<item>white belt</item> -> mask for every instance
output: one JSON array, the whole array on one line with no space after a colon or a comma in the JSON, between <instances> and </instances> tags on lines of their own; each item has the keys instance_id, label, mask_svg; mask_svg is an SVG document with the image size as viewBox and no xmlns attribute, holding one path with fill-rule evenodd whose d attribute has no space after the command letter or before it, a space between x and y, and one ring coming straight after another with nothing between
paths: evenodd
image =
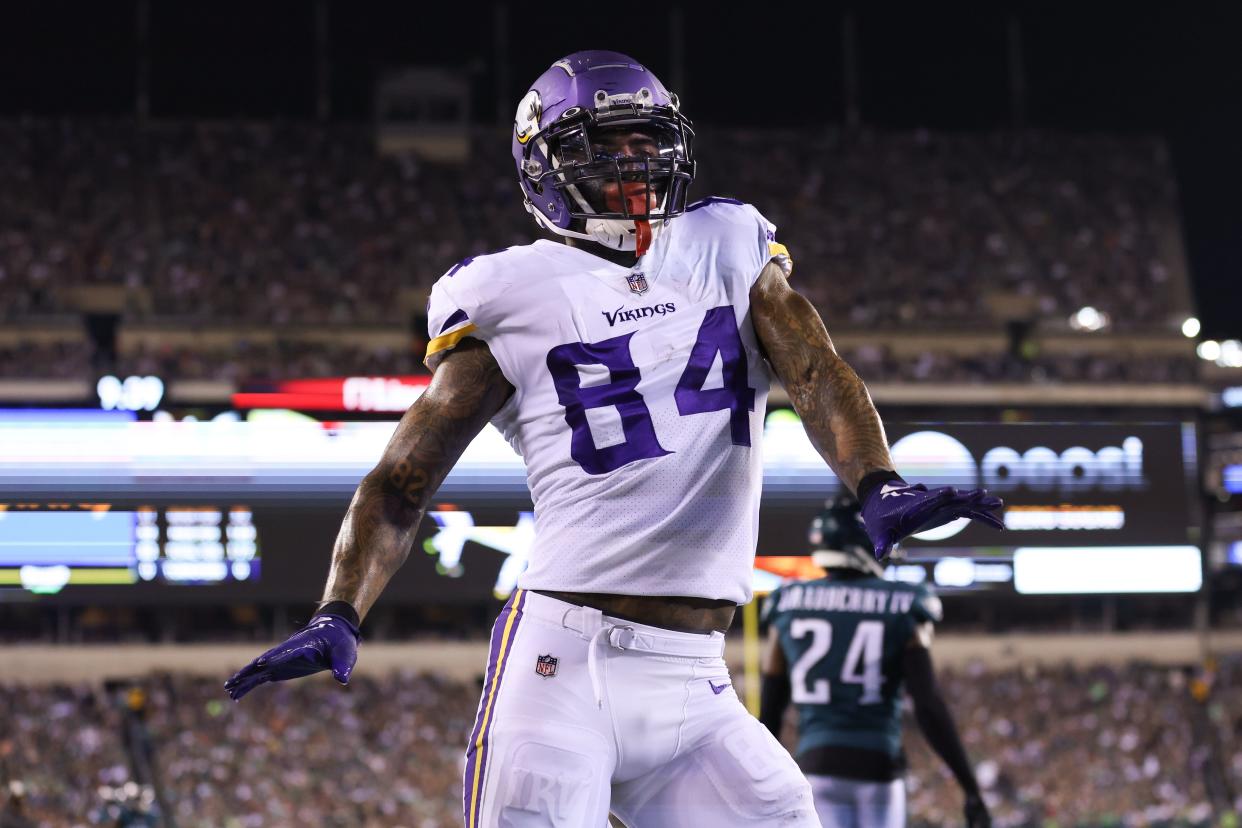
<instances>
[{"instance_id":1,"label":"white belt","mask_svg":"<svg viewBox=\"0 0 1242 828\"><path fill-rule=\"evenodd\" d=\"M576 605L536 593L529 593L524 610L549 619L555 604L558 617L552 620L588 639L588 672L597 707L602 707L602 687L598 666L599 652L605 647L657 655L696 658L718 658L723 656L725 639L723 634L717 631L707 634L671 631L606 615L596 608Z\"/></svg>"}]
</instances>

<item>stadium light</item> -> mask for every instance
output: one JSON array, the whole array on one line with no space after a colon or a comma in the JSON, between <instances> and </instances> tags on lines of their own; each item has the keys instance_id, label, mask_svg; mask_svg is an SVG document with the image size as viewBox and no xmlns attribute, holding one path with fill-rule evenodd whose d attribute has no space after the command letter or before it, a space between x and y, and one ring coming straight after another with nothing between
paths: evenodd
<instances>
[{"instance_id":1,"label":"stadium light","mask_svg":"<svg viewBox=\"0 0 1242 828\"><path fill-rule=\"evenodd\" d=\"M1220 343L1220 354L1217 360L1217 364L1223 367L1236 368L1242 368L1242 343L1237 340L1230 339Z\"/></svg>"},{"instance_id":2,"label":"stadium light","mask_svg":"<svg viewBox=\"0 0 1242 828\"><path fill-rule=\"evenodd\" d=\"M1205 340L1198 345L1196 351L1197 355L1202 359L1213 362L1219 359L1221 355L1221 344L1214 340Z\"/></svg>"},{"instance_id":3,"label":"stadium light","mask_svg":"<svg viewBox=\"0 0 1242 828\"><path fill-rule=\"evenodd\" d=\"M1109 320L1108 316L1091 306L1087 306L1082 308L1070 317L1069 324L1075 330L1093 332L1099 331L1107 327Z\"/></svg>"},{"instance_id":4,"label":"stadium light","mask_svg":"<svg viewBox=\"0 0 1242 828\"><path fill-rule=\"evenodd\" d=\"M1188 338L1193 338L1197 337L1201 330L1201 325L1199 320L1194 317L1187 317L1182 324L1181 329L1184 336Z\"/></svg>"}]
</instances>

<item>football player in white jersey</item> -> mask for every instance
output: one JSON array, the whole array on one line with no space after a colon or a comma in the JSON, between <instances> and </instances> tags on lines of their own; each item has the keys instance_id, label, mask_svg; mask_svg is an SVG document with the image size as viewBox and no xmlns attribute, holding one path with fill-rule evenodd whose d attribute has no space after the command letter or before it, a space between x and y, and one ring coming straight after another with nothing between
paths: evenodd
<instances>
[{"instance_id":1,"label":"football player in white jersey","mask_svg":"<svg viewBox=\"0 0 1242 828\"><path fill-rule=\"evenodd\" d=\"M749 601L762 472L760 445L770 376L780 377L815 446L846 486L858 493L878 555L909 533L965 516L996 525L999 501L983 492L908 486L894 471L881 423L863 383L836 353L815 308L788 285L791 262L771 225L753 207L728 198L686 203L695 170L692 129L676 97L635 60L615 52L585 51L558 61L537 79L518 106L511 143L525 203L539 225L565 242L545 240L462 261L435 283L429 305L431 385L401 420L378 466L361 481L338 537L321 608L306 627L247 666L225 684L235 699L262 683L329 669L344 684L356 660L358 625L406 557L428 502L463 450L490 420L525 459L537 524L530 564L496 622L478 717L467 747L463 803L466 826L602 826L611 812L629 826L818 826L809 787L790 756L736 698L722 654L736 606Z\"/></svg>"}]
</instances>

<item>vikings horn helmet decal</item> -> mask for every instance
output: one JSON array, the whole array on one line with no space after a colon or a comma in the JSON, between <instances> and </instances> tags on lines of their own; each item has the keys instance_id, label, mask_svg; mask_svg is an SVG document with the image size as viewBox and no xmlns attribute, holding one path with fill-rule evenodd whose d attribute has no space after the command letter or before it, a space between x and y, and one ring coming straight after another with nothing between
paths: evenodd
<instances>
[{"instance_id":1,"label":"vikings horn helmet decal","mask_svg":"<svg viewBox=\"0 0 1242 828\"><path fill-rule=\"evenodd\" d=\"M512 148L526 207L540 225L559 235L591 240L613 249L634 251L640 257L668 221L684 212L695 171L692 124L680 111L679 101L654 75L630 57L610 51L581 51L559 60L537 79L522 99L515 114Z\"/></svg>"}]
</instances>

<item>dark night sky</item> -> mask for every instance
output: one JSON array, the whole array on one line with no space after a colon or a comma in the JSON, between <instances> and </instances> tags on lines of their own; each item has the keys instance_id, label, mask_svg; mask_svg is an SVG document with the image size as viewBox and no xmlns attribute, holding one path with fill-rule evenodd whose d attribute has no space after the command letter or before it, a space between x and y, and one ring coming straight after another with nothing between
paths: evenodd
<instances>
[{"instance_id":1,"label":"dark night sky","mask_svg":"<svg viewBox=\"0 0 1242 828\"><path fill-rule=\"evenodd\" d=\"M1006 35L1012 18L1021 30L1026 124L1037 127L1159 133L1168 139L1177 173L1191 268L1206 337L1242 336L1242 312L1232 300L1232 286L1242 268L1242 73L1242 4L998 3L985 4L856 4L860 111L865 124L898 128L989 129L1012 124ZM510 112L527 84L560 55L582 48L616 48L644 61L672 86L677 76L671 48L675 4L635 5L559 4L574 13L550 14L534 3L509 6L503 57L497 51L495 3L350 3L327 0L332 113L335 120L367 120L373 80L386 67L411 64L458 66L473 79L475 118L484 122ZM315 18L312 0L187 0L175 3L151 1L148 45L151 111L155 117L274 117L304 119L314 117ZM843 122L842 7L763 2L742 15L715 4L682 3L683 59L682 99L699 124L810 124ZM46 0L0 11L0 115L132 115L138 59L137 0L80 3Z\"/></svg>"}]
</instances>

